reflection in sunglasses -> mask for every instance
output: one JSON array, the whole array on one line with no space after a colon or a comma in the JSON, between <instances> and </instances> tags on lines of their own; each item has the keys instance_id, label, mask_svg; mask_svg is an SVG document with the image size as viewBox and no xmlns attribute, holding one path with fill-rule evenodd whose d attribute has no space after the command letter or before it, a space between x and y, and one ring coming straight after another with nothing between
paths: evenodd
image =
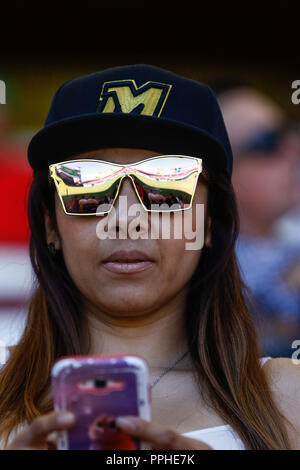
<instances>
[{"instance_id":1,"label":"reflection in sunglasses","mask_svg":"<svg viewBox=\"0 0 300 470\"><path fill-rule=\"evenodd\" d=\"M191 205L195 190L198 177L202 169L201 160L193 157L179 156L163 156L151 158L134 164L123 165L95 160L79 160L50 165L50 175L54 180L66 214L96 214L98 206L102 204L108 204L108 212L114 203L119 192L122 180L125 176L130 178L140 202L145 209L150 211L153 204L160 205L162 211L173 211L175 204L178 211Z\"/></svg>"}]
</instances>

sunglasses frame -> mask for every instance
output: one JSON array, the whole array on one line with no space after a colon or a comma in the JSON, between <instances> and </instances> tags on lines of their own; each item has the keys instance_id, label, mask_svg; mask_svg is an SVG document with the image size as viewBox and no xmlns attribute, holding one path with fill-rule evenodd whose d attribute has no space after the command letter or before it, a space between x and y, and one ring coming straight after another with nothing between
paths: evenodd
<instances>
[{"instance_id":1,"label":"sunglasses frame","mask_svg":"<svg viewBox=\"0 0 300 470\"><path fill-rule=\"evenodd\" d=\"M63 210L66 215L75 216L101 216L108 215L111 211L114 206L119 194L122 182L125 177L129 177L131 181L136 194L144 210L148 212L155 212L159 213L170 212L176 212L186 210L192 207L193 200L198 182L199 176L203 171L203 166L202 159L197 157L192 156L180 155L160 155L152 157L129 164L123 164L113 163L108 161L88 158L82 159L69 160L56 163L49 165L49 182L54 181L56 188ZM130 174L126 173L120 177L117 191L113 201L111 204L111 208L107 211L102 213L97 213L97 211L94 213L70 213L66 211L65 207L59 188L54 172L57 165L68 163L79 162L87 162L89 161L103 163L108 163L114 166L121 167L129 167L146 162L160 158L169 158L172 157L181 157L191 159L196 161L198 165L198 170L189 206L187 207L167 211L147 209L142 201L137 189L134 181Z\"/></svg>"}]
</instances>

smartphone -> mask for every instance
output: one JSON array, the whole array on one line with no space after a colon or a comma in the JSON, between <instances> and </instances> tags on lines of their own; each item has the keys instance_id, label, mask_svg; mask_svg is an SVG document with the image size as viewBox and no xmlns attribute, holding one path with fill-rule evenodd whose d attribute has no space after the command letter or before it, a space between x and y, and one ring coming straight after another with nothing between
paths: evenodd
<instances>
[{"instance_id":1,"label":"smartphone","mask_svg":"<svg viewBox=\"0 0 300 470\"><path fill-rule=\"evenodd\" d=\"M147 444L121 431L115 427L115 420L118 416L135 415L147 420L151 420L151 396L148 366L144 359L135 355L94 356L66 356L61 358L54 363L51 374L54 409L58 411L65 410L70 411L76 415L76 421L73 427L58 434L58 450L141 450L152 449Z\"/></svg>"}]
</instances>

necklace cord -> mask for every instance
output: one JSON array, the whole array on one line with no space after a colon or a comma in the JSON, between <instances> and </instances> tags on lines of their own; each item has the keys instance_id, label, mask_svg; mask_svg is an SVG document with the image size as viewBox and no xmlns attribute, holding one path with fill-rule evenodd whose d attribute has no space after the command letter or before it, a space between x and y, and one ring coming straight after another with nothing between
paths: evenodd
<instances>
[{"instance_id":1,"label":"necklace cord","mask_svg":"<svg viewBox=\"0 0 300 470\"><path fill-rule=\"evenodd\" d=\"M176 364L182 360L187 354L189 351L187 350L168 367L158 376L155 378L151 384L151 388L153 388L162 377L167 374L170 370L174 368Z\"/></svg>"}]
</instances>

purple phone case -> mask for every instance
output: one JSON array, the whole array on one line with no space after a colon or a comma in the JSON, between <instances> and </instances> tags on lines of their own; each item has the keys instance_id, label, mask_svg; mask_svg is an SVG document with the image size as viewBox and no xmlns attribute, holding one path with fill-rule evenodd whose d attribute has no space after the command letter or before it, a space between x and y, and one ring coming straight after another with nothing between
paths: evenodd
<instances>
[{"instance_id":1,"label":"purple phone case","mask_svg":"<svg viewBox=\"0 0 300 470\"><path fill-rule=\"evenodd\" d=\"M76 423L72 428L59 434L58 449L82 450L136 450L149 448L146 444L115 428L113 424L115 418L124 415L136 415L150 421L150 395L149 372L146 362L140 356L130 355L120 356L72 356L64 357L56 361L52 369L52 383L54 406L55 410L67 410L73 412L76 417ZM106 386L102 388L95 388L95 380L106 380Z\"/></svg>"}]
</instances>

